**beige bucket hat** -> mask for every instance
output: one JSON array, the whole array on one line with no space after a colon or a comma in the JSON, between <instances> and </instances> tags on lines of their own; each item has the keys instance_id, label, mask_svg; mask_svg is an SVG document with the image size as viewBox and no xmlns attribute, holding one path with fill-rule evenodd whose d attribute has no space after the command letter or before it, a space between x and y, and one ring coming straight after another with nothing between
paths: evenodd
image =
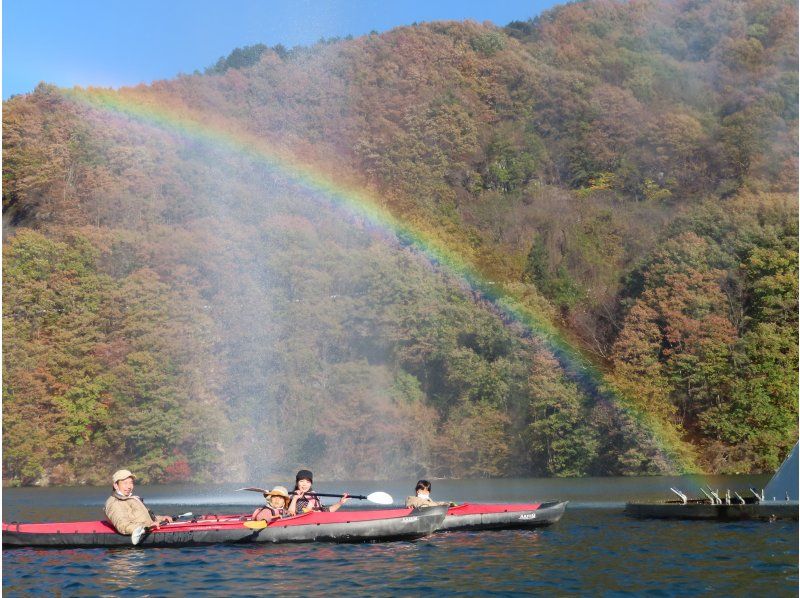
<instances>
[{"instance_id":1,"label":"beige bucket hat","mask_svg":"<svg viewBox=\"0 0 800 598\"><path fill-rule=\"evenodd\" d=\"M286 487L280 486L276 486L267 493L264 494L265 497L276 496L280 496L286 499L290 499L290 496Z\"/></svg>"},{"instance_id":2,"label":"beige bucket hat","mask_svg":"<svg viewBox=\"0 0 800 598\"><path fill-rule=\"evenodd\" d=\"M126 469L122 469L115 472L112 477L112 483L116 483L120 481L125 479L130 478L136 479L136 477L133 473Z\"/></svg>"}]
</instances>

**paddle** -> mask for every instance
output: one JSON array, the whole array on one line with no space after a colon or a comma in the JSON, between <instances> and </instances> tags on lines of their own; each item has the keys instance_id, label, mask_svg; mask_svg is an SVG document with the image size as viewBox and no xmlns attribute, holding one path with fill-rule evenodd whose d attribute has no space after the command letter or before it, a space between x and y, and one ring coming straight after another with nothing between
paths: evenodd
<instances>
[{"instance_id":1,"label":"paddle","mask_svg":"<svg viewBox=\"0 0 800 598\"><path fill-rule=\"evenodd\" d=\"M366 496L360 495L347 495L349 498L368 501L376 504L389 505L393 503L393 498L387 493L381 491L377 491ZM336 497L341 498L345 496L342 494L332 494L312 492L309 492L305 494L315 495L321 497Z\"/></svg>"},{"instance_id":2,"label":"paddle","mask_svg":"<svg viewBox=\"0 0 800 598\"><path fill-rule=\"evenodd\" d=\"M187 513L176 515L172 517L173 521L174 522L178 520L178 519L185 518L193 516L193 512L187 512Z\"/></svg>"},{"instance_id":3,"label":"paddle","mask_svg":"<svg viewBox=\"0 0 800 598\"><path fill-rule=\"evenodd\" d=\"M255 530L260 530L266 528L268 523L266 520L259 520L255 521L247 521L243 522L243 525L248 528Z\"/></svg>"},{"instance_id":4,"label":"paddle","mask_svg":"<svg viewBox=\"0 0 800 598\"><path fill-rule=\"evenodd\" d=\"M387 493L379 491L378 492L374 492L366 496L362 495L348 495L348 498L351 498L361 500L366 500L375 504L388 505L393 503L393 498ZM314 491L305 493L308 495L312 495L320 497L333 497L340 498L344 497L344 494L340 494L320 493ZM251 491L258 492L262 494L267 494L269 491L265 489L256 487L239 488L237 491Z\"/></svg>"}]
</instances>

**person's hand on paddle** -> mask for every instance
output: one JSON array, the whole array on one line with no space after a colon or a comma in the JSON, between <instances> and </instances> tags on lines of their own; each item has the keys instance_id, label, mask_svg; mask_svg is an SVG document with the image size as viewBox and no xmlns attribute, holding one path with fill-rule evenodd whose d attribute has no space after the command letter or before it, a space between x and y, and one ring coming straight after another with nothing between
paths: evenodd
<instances>
[{"instance_id":1,"label":"person's hand on paddle","mask_svg":"<svg viewBox=\"0 0 800 598\"><path fill-rule=\"evenodd\" d=\"M173 520L171 516L161 515L157 515L156 518L157 524L156 522L156 527L160 527L161 524L166 523L172 523Z\"/></svg>"},{"instance_id":2,"label":"person's hand on paddle","mask_svg":"<svg viewBox=\"0 0 800 598\"><path fill-rule=\"evenodd\" d=\"M346 493L344 493L338 502L332 505L329 509L330 512L334 512L336 511L349 500L349 495Z\"/></svg>"}]
</instances>

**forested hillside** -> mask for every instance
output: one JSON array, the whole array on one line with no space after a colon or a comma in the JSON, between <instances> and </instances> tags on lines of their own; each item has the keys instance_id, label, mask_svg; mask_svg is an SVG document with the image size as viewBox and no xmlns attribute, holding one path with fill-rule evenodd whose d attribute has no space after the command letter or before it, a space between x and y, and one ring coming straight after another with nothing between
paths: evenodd
<instances>
[{"instance_id":1,"label":"forested hillside","mask_svg":"<svg viewBox=\"0 0 800 598\"><path fill-rule=\"evenodd\" d=\"M61 90L45 84L3 105L3 480L14 484L100 482L121 465L152 481L251 480L311 466L323 477L594 475L771 471L796 441L798 413L797 4L779 0L576 2L502 28L468 22L425 23L354 39L324 41L310 48L244 47L196 74L124 90ZM393 220L366 217L298 172L310 172L390 214ZM474 273L470 277L424 249L444 246Z\"/></svg>"}]
</instances>

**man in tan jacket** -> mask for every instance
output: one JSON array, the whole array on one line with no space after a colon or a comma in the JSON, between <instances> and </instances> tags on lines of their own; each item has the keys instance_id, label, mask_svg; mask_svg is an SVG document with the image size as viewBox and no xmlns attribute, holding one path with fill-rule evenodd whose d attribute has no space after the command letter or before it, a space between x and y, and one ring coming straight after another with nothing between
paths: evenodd
<instances>
[{"instance_id":1,"label":"man in tan jacket","mask_svg":"<svg viewBox=\"0 0 800 598\"><path fill-rule=\"evenodd\" d=\"M156 527L165 522L172 522L172 517L160 515L153 515L145 505L140 497L133 495L135 475L128 470L124 469L115 472L112 477L113 489L112 495L108 498L105 504L105 515L120 534L131 535L133 544L137 545L145 533L149 528Z\"/></svg>"}]
</instances>

